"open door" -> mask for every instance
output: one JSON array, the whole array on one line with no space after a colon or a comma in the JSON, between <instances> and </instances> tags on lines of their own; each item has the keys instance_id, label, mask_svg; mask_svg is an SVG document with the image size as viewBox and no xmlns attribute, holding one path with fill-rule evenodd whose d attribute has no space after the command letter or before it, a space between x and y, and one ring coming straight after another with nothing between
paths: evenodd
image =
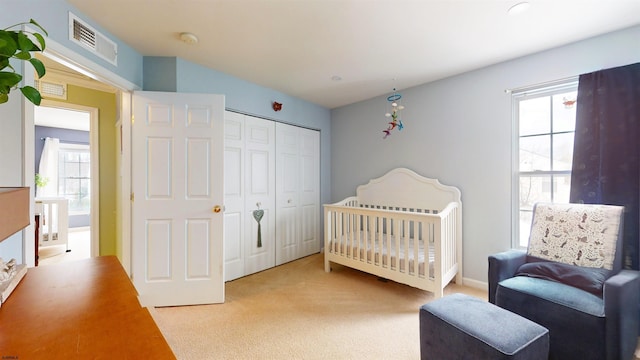
<instances>
[{"instance_id":1,"label":"open door","mask_svg":"<svg viewBox=\"0 0 640 360\"><path fill-rule=\"evenodd\" d=\"M155 92L134 92L133 99L132 145L132 270L133 280L144 306L170 306L220 303L224 302L223 196L224 120L224 95L190 94Z\"/></svg>"}]
</instances>

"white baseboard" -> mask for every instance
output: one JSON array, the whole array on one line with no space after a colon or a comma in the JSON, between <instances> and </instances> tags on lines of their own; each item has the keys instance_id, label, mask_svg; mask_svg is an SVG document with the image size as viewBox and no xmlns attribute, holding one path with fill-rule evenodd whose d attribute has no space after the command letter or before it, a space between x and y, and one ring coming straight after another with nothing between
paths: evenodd
<instances>
[{"instance_id":1,"label":"white baseboard","mask_svg":"<svg viewBox=\"0 0 640 360\"><path fill-rule=\"evenodd\" d=\"M488 291L488 283L468 278L463 277L463 285L483 290Z\"/></svg>"}]
</instances>

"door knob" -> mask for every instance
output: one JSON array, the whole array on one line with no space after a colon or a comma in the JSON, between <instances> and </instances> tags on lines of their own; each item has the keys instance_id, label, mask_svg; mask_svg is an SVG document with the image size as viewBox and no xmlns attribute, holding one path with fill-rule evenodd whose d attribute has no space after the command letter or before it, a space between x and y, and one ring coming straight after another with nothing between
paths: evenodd
<instances>
[{"instance_id":1,"label":"door knob","mask_svg":"<svg viewBox=\"0 0 640 360\"><path fill-rule=\"evenodd\" d=\"M221 207L219 205L215 205L217 206L214 206L213 211L215 213L219 213L221 211Z\"/></svg>"}]
</instances>

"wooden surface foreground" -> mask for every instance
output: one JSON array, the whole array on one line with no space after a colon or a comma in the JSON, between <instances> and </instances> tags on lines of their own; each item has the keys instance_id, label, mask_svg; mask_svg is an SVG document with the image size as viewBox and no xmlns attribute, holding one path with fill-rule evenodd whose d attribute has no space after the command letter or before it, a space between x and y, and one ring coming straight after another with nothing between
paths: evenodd
<instances>
[{"instance_id":1,"label":"wooden surface foreground","mask_svg":"<svg viewBox=\"0 0 640 360\"><path fill-rule=\"evenodd\" d=\"M135 289L116 257L108 256L28 269L24 278L0 309L0 358L33 359L176 359L147 309L140 306Z\"/></svg>"}]
</instances>

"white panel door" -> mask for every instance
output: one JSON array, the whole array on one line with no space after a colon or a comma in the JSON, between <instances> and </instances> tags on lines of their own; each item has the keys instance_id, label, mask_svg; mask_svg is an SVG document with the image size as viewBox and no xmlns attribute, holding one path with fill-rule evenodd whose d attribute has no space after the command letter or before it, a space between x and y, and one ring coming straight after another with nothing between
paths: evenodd
<instances>
[{"instance_id":1,"label":"white panel door","mask_svg":"<svg viewBox=\"0 0 640 360\"><path fill-rule=\"evenodd\" d=\"M275 169L275 122L245 115L245 148L246 152L245 171L245 214L246 218L245 237L245 276L275 266L275 239L276 227L275 206L276 202Z\"/></svg>"},{"instance_id":2,"label":"white panel door","mask_svg":"<svg viewBox=\"0 0 640 360\"><path fill-rule=\"evenodd\" d=\"M299 258L299 246L300 232L298 207L300 183L299 143L298 128L287 124L276 123L276 170L277 174L276 179L277 192L276 197L276 213L277 219L276 244L276 266Z\"/></svg>"},{"instance_id":3,"label":"white panel door","mask_svg":"<svg viewBox=\"0 0 640 360\"><path fill-rule=\"evenodd\" d=\"M153 92L135 92L133 97L132 152L132 259L133 281L144 306L169 306L216 303L224 302L223 227L224 219L222 214L224 154L223 150L224 118L224 96L204 94L188 94Z\"/></svg>"},{"instance_id":4,"label":"white panel door","mask_svg":"<svg viewBox=\"0 0 640 360\"><path fill-rule=\"evenodd\" d=\"M319 165L319 148L320 132L314 130L299 128L300 142L300 180L299 201L300 223L301 228L300 233L300 251L299 256L302 257L317 253L320 248L320 235L319 220L320 216Z\"/></svg>"},{"instance_id":5,"label":"white panel door","mask_svg":"<svg viewBox=\"0 0 640 360\"><path fill-rule=\"evenodd\" d=\"M225 111L225 134L224 145L225 161L224 184L225 188L224 199L224 224L225 231L224 235L225 253L224 259L225 269L225 281L230 281L245 275L245 249L244 242L247 217L245 210L245 139L245 128L244 115L236 113Z\"/></svg>"},{"instance_id":6,"label":"white panel door","mask_svg":"<svg viewBox=\"0 0 640 360\"><path fill-rule=\"evenodd\" d=\"M276 150L277 162L276 166L277 174L276 181L277 225L276 266L318 252L320 248L319 243L319 208L319 132L290 125L276 123Z\"/></svg>"}]
</instances>

